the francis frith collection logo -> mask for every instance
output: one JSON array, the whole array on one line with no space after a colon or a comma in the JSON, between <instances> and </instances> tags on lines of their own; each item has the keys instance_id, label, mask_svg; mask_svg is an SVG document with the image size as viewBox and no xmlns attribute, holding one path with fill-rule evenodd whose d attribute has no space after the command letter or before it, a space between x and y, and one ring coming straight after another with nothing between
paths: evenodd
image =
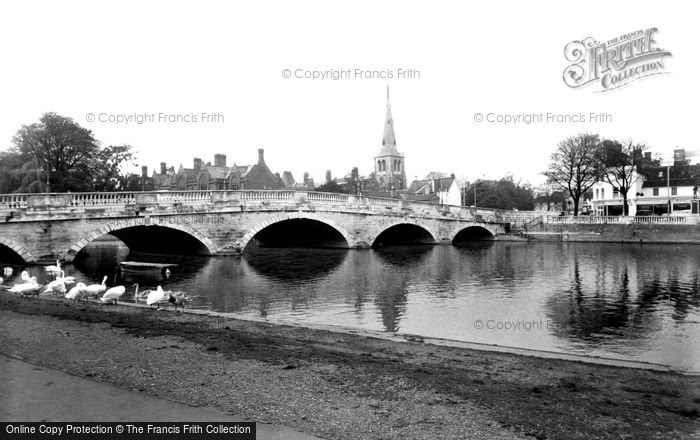
<instances>
[{"instance_id":1,"label":"the francis frith collection logo","mask_svg":"<svg viewBox=\"0 0 700 440\"><path fill-rule=\"evenodd\" d=\"M651 28L622 35L605 42L600 42L590 37L580 40L573 41L565 46L565 58L572 63L564 70L563 77L565 84L572 88L579 88L594 84L600 86L598 92L605 92L617 89L632 82L649 76L667 73L664 58L673 55L669 51L659 48L654 38L658 28Z\"/></svg>"}]
</instances>

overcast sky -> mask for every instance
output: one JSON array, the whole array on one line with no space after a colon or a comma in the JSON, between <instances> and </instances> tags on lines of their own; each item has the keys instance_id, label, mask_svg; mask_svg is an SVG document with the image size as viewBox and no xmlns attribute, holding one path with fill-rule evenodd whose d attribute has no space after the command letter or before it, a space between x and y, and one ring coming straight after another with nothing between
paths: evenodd
<instances>
[{"instance_id":1,"label":"overcast sky","mask_svg":"<svg viewBox=\"0 0 700 440\"><path fill-rule=\"evenodd\" d=\"M363 176L373 171L373 157L381 148L387 83L390 87L398 150L405 154L408 179L436 170L470 178L499 178L508 173L532 184L540 183L550 154L561 139L587 130L609 137L632 137L669 158L675 146L698 151L697 110L699 59L695 12L689 2L565 2L316 1L271 2L191 1L62 2L3 2L0 6L0 100L0 149L7 149L20 125L36 122L43 112L57 112L92 130L103 145L128 143L136 147L138 164L155 168L160 162L191 167L194 155L211 162L215 153L226 153L229 163L250 164L257 160L257 148L264 148L267 163L273 171L291 170L298 181L307 170L319 183L329 168L336 177L357 166ZM566 43L588 37L603 41L656 26L656 45L674 54L664 59L666 74L652 76L615 91L600 94L594 86L572 89L563 84L562 73L569 64L563 55ZM585 123L500 124L474 120L475 113L500 115L524 113L585 114ZM352 78L317 80L295 77L309 72L350 69ZM155 115L155 120L141 124L100 121L122 115ZM392 71L393 78L355 78L356 71ZM159 122L161 115L197 116L197 122ZM606 122L589 122L590 112L609 114ZM416 69L412 77L398 78L398 69ZM202 112L223 115L208 122L202 121Z\"/></svg>"}]
</instances>

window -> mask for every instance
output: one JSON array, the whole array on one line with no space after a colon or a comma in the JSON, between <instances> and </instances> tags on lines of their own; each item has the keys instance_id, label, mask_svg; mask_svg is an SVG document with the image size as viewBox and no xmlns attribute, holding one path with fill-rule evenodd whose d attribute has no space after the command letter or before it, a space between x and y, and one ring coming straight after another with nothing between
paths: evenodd
<instances>
[{"instance_id":1,"label":"window","mask_svg":"<svg viewBox=\"0 0 700 440\"><path fill-rule=\"evenodd\" d=\"M619 198L620 196L619 190L614 188L613 191L613 198Z\"/></svg>"},{"instance_id":2,"label":"window","mask_svg":"<svg viewBox=\"0 0 700 440\"><path fill-rule=\"evenodd\" d=\"M659 196L659 188L653 188L653 196Z\"/></svg>"},{"instance_id":3,"label":"window","mask_svg":"<svg viewBox=\"0 0 700 440\"><path fill-rule=\"evenodd\" d=\"M673 195L677 195L677 187L672 187L671 190L671 194Z\"/></svg>"},{"instance_id":4,"label":"window","mask_svg":"<svg viewBox=\"0 0 700 440\"><path fill-rule=\"evenodd\" d=\"M599 189L596 189L595 192L595 198L598 199L599 197Z\"/></svg>"},{"instance_id":5,"label":"window","mask_svg":"<svg viewBox=\"0 0 700 440\"><path fill-rule=\"evenodd\" d=\"M601 199L604 199L605 198L604 193L604 188L601 188Z\"/></svg>"}]
</instances>

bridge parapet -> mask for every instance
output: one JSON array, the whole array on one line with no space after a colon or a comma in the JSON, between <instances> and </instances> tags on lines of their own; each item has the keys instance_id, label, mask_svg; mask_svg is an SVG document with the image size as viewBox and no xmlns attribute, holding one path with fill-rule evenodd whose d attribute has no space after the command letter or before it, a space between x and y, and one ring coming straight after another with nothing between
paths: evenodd
<instances>
[{"instance_id":1,"label":"bridge parapet","mask_svg":"<svg viewBox=\"0 0 700 440\"><path fill-rule=\"evenodd\" d=\"M233 208L240 210L313 209L436 217L497 223L509 222L508 211L483 208L467 207L346 194L288 190L220 190L216 191L175 191L75 193L27 194L10 194L0 195L0 211L17 219L23 215L34 217L45 214L74 216L94 213L94 215L124 215L130 212L155 210L161 214L167 214L168 208L178 213L195 212L213 212Z\"/></svg>"}]
</instances>

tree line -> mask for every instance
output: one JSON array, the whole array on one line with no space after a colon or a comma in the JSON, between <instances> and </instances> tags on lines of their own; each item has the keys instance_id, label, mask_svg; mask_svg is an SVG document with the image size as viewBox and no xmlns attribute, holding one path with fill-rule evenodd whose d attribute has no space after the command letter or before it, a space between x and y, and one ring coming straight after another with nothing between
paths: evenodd
<instances>
[{"instance_id":1,"label":"tree line","mask_svg":"<svg viewBox=\"0 0 700 440\"><path fill-rule=\"evenodd\" d=\"M13 146L0 154L0 193L73 192L100 191L135 191L153 188L149 178L122 171L128 165L134 166L135 157L132 146L126 144L102 146L91 131L82 127L70 118L53 113L44 113L37 123L22 126L13 138ZM624 215L628 214L627 199L629 191L640 176L635 171L649 164L643 153L647 146L630 140L601 139L597 134L583 133L562 140L551 155L548 170L544 172L547 182L536 197L533 186L514 181L512 174L499 180L481 180L461 183L465 204L502 209L533 210L536 202L556 206L569 197L573 200L574 215L578 215L581 200L597 180L605 180L623 197ZM360 180L357 168L353 168L351 178L343 185L330 181L316 189L322 191L356 193Z\"/></svg>"},{"instance_id":2,"label":"tree line","mask_svg":"<svg viewBox=\"0 0 700 440\"><path fill-rule=\"evenodd\" d=\"M629 191L640 177L640 173L645 167L653 165L652 161L643 154L647 148L645 144L635 142L631 139L621 140L601 139L598 134L582 133L563 140L559 143L550 158L549 168L544 174L549 184L564 191L573 201L573 208L574 216L578 215L581 200L598 180L606 181L622 196L623 202L624 215L628 215L627 199Z\"/></svg>"},{"instance_id":3,"label":"tree line","mask_svg":"<svg viewBox=\"0 0 700 440\"><path fill-rule=\"evenodd\" d=\"M70 118L53 113L44 113L37 123L22 126L13 137L13 145L6 151L0 152L0 193L75 192L98 191L131 191L141 189L141 176L133 173L125 173L121 170L127 165L133 165L135 157L132 146L126 144L102 146L90 130L82 127Z\"/></svg>"}]
</instances>

